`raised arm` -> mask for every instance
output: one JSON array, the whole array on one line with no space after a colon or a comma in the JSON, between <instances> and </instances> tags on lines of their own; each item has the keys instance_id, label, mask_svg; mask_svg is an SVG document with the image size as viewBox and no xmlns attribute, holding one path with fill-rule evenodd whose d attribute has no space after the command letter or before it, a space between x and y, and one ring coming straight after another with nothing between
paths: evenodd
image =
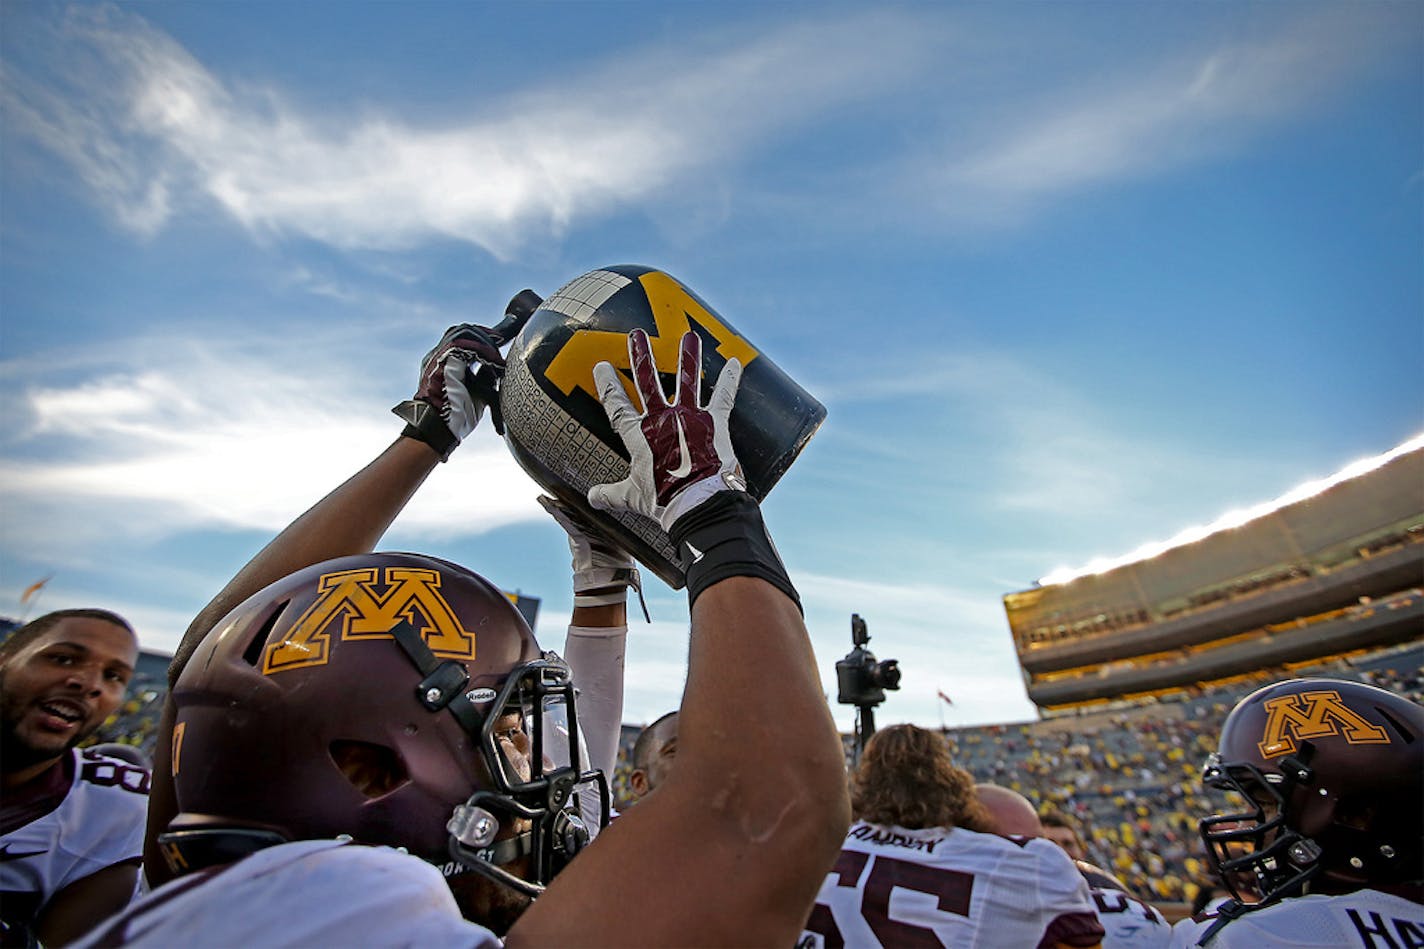
<instances>
[{"instance_id":1,"label":"raised arm","mask_svg":"<svg viewBox=\"0 0 1424 949\"><path fill-rule=\"evenodd\" d=\"M757 505L744 488L726 427L741 369L729 361L705 410L697 405L700 345L693 333L684 337L678 397L670 407L661 395L646 336L637 330L629 337L634 379L647 410L636 413L612 367L602 363L595 372L604 406L632 455L628 480L592 489L589 500L598 507L633 510L662 520L687 565L692 627L688 680L680 712L678 761L664 784L614 824L554 882L509 934L508 945L666 945L793 944L849 824L843 750L822 691L796 593L765 530Z\"/></svg>"},{"instance_id":2,"label":"raised arm","mask_svg":"<svg viewBox=\"0 0 1424 949\"><path fill-rule=\"evenodd\" d=\"M613 778L622 715L627 628L626 599L629 586L641 595L641 577L632 557L607 538L574 509L549 496L539 496L539 502L566 532L570 544L574 605L562 655L579 685L578 719L588 747L591 767L602 770L610 782Z\"/></svg>"},{"instance_id":3,"label":"raised arm","mask_svg":"<svg viewBox=\"0 0 1424 949\"><path fill-rule=\"evenodd\" d=\"M228 612L254 593L297 570L335 557L370 552L433 469L475 428L492 393L489 376L502 362L497 346L484 328L464 324L450 328L422 361L417 393L393 411L408 423L399 438L382 453L292 522L249 561L197 615L182 638L169 669L170 687L204 637ZM175 709L166 702L159 724L145 840L144 874L154 887L172 877L155 841L176 813L171 779L171 738Z\"/></svg>"},{"instance_id":4,"label":"raised arm","mask_svg":"<svg viewBox=\"0 0 1424 949\"><path fill-rule=\"evenodd\" d=\"M443 462L477 424L492 393L488 374L504 364L495 341L484 328L463 324L450 328L422 361L416 395L392 410L407 423L400 438L373 460L291 523L249 561L197 615L185 633L168 671L170 685L176 680L188 658L214 624L247 597L295 571L327 559L371 551L438 462ZM477 375L474 366L488 366Z\"/></svg>"}]
</instances>

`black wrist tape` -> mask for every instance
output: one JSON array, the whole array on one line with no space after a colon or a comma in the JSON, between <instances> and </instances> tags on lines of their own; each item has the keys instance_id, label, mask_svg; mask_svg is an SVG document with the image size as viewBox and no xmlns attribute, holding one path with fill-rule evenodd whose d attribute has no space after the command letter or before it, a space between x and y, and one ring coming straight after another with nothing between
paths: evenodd
<instances>
[{"instance_id":1,"label":"black wrist tape","mask_svg":"<svg viewBox=\"0 0 1424 949\"><path fill-rule=\"evenodd\" d=\"M407 422L401 433L403 437L411 438L425 443L438 453L442 462L447 461L450 455L459 444L440 414L434 407L425 402L414 400L407 400L392 408L392 412Z\"/></svg>"},{"instance_id":2,"label":"black wrist tape","mask_svg":"<svg viewBox=\"0 0 1424 949\"><path fill-rule=\"evenodd\" d=\"M800 600L764 524L758 504L746 492L727 490L716 494L683 516L672 526L670 537L676 549L686 576L690 606L702 591L719 581L734 576L758 577L774 585L789 597L803 613Z\"/></svg>"}]
</instances>

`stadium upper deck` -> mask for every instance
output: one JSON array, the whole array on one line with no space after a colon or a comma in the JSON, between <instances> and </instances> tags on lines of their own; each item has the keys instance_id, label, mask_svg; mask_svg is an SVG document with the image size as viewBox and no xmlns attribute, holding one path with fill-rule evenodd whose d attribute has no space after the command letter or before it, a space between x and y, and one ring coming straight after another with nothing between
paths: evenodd
<instances>
[{"instance_id":1,"label":"stadium upper deck","mask_svg":"<svg viewBox=\"0 0 1424 949\"><path fill-rule=\"evenodd\" d=\"M1046 577L1031 589L1005 595L1004 603L1031 699L1047 714L1084 706L1174 692L1275 668L1288 672L1293 665L1424 638L1424 439L1423 435L1386 454L1357 463L1334 477L1303 486L1282 498L1096 570Z\"/></svg>"}]
</instances>

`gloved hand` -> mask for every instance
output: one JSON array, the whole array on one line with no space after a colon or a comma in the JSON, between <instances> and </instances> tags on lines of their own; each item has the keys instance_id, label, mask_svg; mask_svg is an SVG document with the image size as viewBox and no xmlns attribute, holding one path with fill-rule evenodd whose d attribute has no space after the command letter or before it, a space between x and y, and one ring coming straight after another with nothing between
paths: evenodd
<instances>
[{"instance_id":1,"label":"gloved hand","mask_svg":"<svg viewBox=\"0 0 1424 949\"><path fill-rule=\"evenodd\" d=\"M637 328L629 334L629 352L634 382L645 409L640 416L627 396L618 373L607 361L594 366L594 376L605 411L630 454L630 472L622 482L593 486L587 495L591 506L603 510L629 510L657 520L669 532L678 519L719 492L730 490L745 491L745 481L730 442L729 417L743 370L740 361L730 358L721 372L706 408L698 406L701 376L701 340L694 332L685 333L681 342L677 390L670 406L661 388L646 332Z\"/></svg>"},{"instance_id":2,"label":"gloved hand","mask_svg":"<svg viewBox=\"0 0 1424 949\"><path fill-rule=\"evenodd\" d=\"M574 603L575 607L619 604L626 600L626 588L633 587L642 603L641 576L632 557L601 534L573 508L554 498L541 495L537 501L566 531L572 556ZM645 602L642 608L647 619L647 610Z\"/></svg>"},{"instance_id":3,"label":"gloved hand","mask_svg":"<svg viewBox=\"0 0 1424 949\"><path fill-rule=\"evenodd\" d=\"M391 411L408 423L401 435L422 441L431 446L445 462L454 449L476 426L487 405L497 405L495 380L504 367L504 360L489 329L471 324L451 326L422 361L418 388L413 398L396 405ZM472 368L480 366L478 374Z\"/></svg>"},{"instance_id":4,"label":"gloved hand","mask_svg":"<svg viewBox=\"0 0 1424 949\"><path fill-rule=\"evenodd\" d=\"M737 359L727 360L705 409L699 406L701 342L693 332L685 333L681 342L677 392L670 406L661 389L646 332L634 329L629 335L629 352L635 385L646 409L641 416L633 407L614 368L606 361L595 366L594 374L605 411L630 454L630 475L618 483L592 486L588 496L591 505L602 510L629 510L658 520L668 534L684 569L690 604L708 588L729 577L752 576L776 586L800 608L799 596L765 528L757 501L747 492L744 476L731 447L729 423L743 368Z\"/></svg>"}]
</instances>

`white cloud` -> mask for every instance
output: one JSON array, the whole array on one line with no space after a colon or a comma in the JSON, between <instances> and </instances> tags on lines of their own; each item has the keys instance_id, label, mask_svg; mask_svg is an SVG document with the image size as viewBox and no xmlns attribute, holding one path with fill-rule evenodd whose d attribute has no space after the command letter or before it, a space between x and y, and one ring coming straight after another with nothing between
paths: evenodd
<instances>
[{"instance_id":1,"label":"white cloud","mask_svg":"<svg viewBox=\"0 0 1424 949\"><path fill-rule=\"evenodd\" d=\"M1277 126L1323 107L1385 58L1404 30L1418 30L1405 5L1378 4L1369 6L1279 7L1285 14L1245 38L1203 49L1173 53L1166 59L1082 63L1084 77L1057 84L1044 83L1037 92L995 109L997 121L970 120L978 131L957 135L954 144L923 163L915 177L965 224L1017 220L1044 201L1102 184L1153 176L1231 151Z\"/></svg>"},{"instance_id":2,"label":"white cloud","mask_svg":"<svg viewBox=\"0 0 1424 949\"><path fill-rule=\"evenodd\" d=\"M892 412L872 436L862 436L860 450L941 476L942 465L925 460L949 453L961 459L956 463L995 473L985 483L993 493L983 501L1002 511L1058 513L1071 509L1083 514L1118 509L1131 486L1142 487L1159 467L1161 454L1143 451L1141 444L1114 430L1112 420L1070 385L1008 353L983 349L930 356L886 353L886 360L896 371L857 379L853 385L819 384L814 388L833 409L840 405L870 402L914 407L908 418L915 436L906 436ZM959 433L952 439L935 434L949 425L958 433L970 428L972 442ZM1160 450L1172 455L1170 443Z\"/></svg>"},{"instance_id":3,"label":"white cloud","mask_svg":"<svg viewBox=\"0 0 1424 949\"><path fill-rule=\"evenodd\" d=\"M89 381L61 387L7 365L5 374L13 403L25 407L26 422L8 436L9 448L0 464L0 491L5 499L5 544L34 553L61 546L78 558L94 540L119 537L159 538L194 529L250 529L274 533L377 455L398 435L400 424L379 392L352 392L351 380L369 378L361 368L328 351L311 366L311 351L301 346L258 357L237 344L216 352L192 341L157 351L146 345L131 370L111 366L107 374L65 373ZM533 500L537 490L486 422L448 464L440 466L397 521L404 532L425 537L469 536L500 526L547 517ZM481 491L468 492L466 471L478 468ZM66 530L53 530L58 516Z\"/></svg>"},{"instance_id":4,"label":"white cloud","mask_svg":"<svg viewBox=\"0 0 1424 949\"><path fill-rule=\"evenodd\" d=\"M319 117L303 114L280 90L243 87L214 75L170 37L125 10L104 6L69 11L61 48L63 57L92 64L69 74L65 93L24 75L12 75L4 98L16 131L24 130L71 163L128 228L151 235L201 194L255 232L304 235L345 249L399 249L434 238L463 239L504 258L535 237L558 236L574 222L637 201L707 168L732 163L757 145L839 105L861 98L899 77L925 50L925 31L903 17L879 12L765 30L715 48L621 50L583 75L487 105L482 113L441 127L417 127L378 113Z\"/></svg>"}]
</instances>

